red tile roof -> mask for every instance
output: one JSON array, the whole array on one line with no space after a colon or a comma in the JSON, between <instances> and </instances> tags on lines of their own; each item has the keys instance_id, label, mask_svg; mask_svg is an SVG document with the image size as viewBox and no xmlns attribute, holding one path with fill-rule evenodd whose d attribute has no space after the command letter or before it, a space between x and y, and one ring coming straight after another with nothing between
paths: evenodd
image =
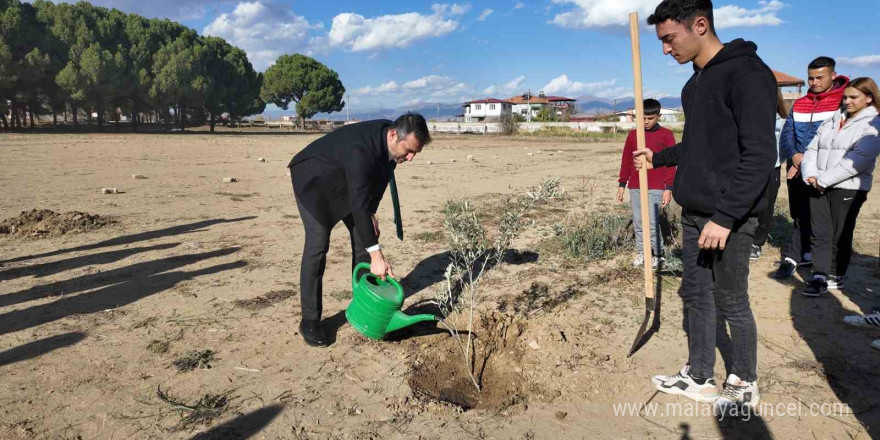
<instances>
[{"instance_id":1,"label":"red tile roof","mask_svg":"<svg viewBox=\"0 0 880 440\"><path fill-rule=\"evenodd\" d=\"M805 85L805 82L801 79L798 78L779 71L773 70L774 75L776 79L778 86L784 87L787 86L796 86Z\"/></svg>"},{"instance_id":2,"label":"red tile roof","mask_svg":"<svg viewBox=\"0 0 880 440\"><path fill-rule=\"evenodd\" d=\"M507 100L501 100L493 98L484 98L486 99L468 101L462 106L467 106L467 105L475 103L479 104L484 103L488 104L491 103L503 103L510 104L511 102Z\"/></svg>"}]
</instances>

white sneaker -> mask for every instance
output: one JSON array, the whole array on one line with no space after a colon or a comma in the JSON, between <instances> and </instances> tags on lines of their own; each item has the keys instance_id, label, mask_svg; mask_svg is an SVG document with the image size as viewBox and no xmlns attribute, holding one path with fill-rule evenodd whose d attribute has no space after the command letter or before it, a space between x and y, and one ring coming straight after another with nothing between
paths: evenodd
<instances>
[{"instance_id":1,"label":"white sneaker","mask_svg":"<svg viewBox=\"0 0 880 440\"><path fill-rule=\"evenodd\" d=\"M664 263L666 260L664 257L652 256L652 268L653 268L657 269L660 264L660 263Z\"/></svg>"},{"instance_id":2,"label":"white sneaker","mask_svg":"<svg viewBox=\"0 0 880 440\"><path fill-rule=\"evenodd\" d=\"M874 348L880 350L880 339L876 339L878 340L874 340L871 345Z\"/></svg>"},{"instance_id":3,"label":"white sneaker","mask_svg":"<svg viewBox=\"0 0 880 440\"><path fill-rule=\"evenodd\" d=\"M699 402L705 402L710 403L715 401L719 396L714 378L709 378L702 384L698 384L689 374L689 365L685 365L680 372L674 375L656 375L652 377L652 383L657 390L664 393L683 396Z\"/></svg>"},{"instance_id":4,"label":"white sneaker","mask_svg":"<svg viewBox=\"0 0 880 440\"><path fill-rule=\"evenodd\" d=\"M827 289L832 290L840 290L844 288L845 281L846 275L838 276L832 276L834 275L828 277L827 282Z\"/></svg>"},{"instance_id":5,"label":"white sneaker","mask_svg":"<svg viewBox=\"0 0 880 440\"><path fill-rule=\"evenodd\" d=\"M632 263L633 267L642 267L644 264L644 258L643 254L638 254L635 258Z\"/></svg>"},{"instance_id":6,"label":"white sneaker","mask_svg":"<svg viewBox=\"0 0 880 440\"><path fill-rule=\"evenodd\" d=\"M757 408L760 400L758 389L757 381L748 382L741 380L736 374L730 374L724 385L724 389L721 394L715 402L713 408L715 414L721 416L733 414L743 414L747 411ZM744 409L747 406L751 408Z\"/></svg>"},{"instance_id":7,"label":"white sneaker","mask_svg":"<svg viewBox=\"0 0 880 440\"><path fill-rule=\"evenodd\" d=\"M844 317L844 323L858 327L873 329L880 329L880 311L876 311L870 314L862 316L858 315L853 315Z\"/></svg>"}]
</instances>

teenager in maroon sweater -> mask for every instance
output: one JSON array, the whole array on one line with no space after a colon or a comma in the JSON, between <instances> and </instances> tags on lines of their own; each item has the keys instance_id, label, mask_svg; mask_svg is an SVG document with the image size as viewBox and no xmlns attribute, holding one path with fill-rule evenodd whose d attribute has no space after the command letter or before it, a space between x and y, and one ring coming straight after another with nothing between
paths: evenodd
<instances>
[{"instance_id":1,"label":"teenager in maroon sweater","mask_svg":"<svg viewBox=\"0 0 880 440\"><path fill-rule=\"evenodd\" d=\"M675 174L675 167L668 167L648 170L649 211L652 254L652 264L655 268L663 258L663 242L659 227L659 211L670 203L672 199L672 190ZM623 202L624 187L629 187L635 237L638 254L633 262L633 266L639 267L644 264L641 222L640 191L638 172L634 166L633 153L637 148L636 129L628 134L622 155L617 200ZM672 132L658 124L662 104L658 101L650 98L644 101L646 147L656 152L675 145L675 140Z\"/></svg>"}]
</instances>

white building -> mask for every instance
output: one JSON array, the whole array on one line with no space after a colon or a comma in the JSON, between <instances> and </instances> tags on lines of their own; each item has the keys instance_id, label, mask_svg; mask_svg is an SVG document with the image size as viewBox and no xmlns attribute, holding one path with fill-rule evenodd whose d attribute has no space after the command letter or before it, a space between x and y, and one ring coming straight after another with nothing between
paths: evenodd
<instances>
[{"instance_id":1,"label":"white building","mask_svg":"<svg viewBox=\"0 0 880 440\"><path fill-rule=\"evenodd\" d=\"M464 122L499 122L502 116L510 116L512 111L512 105L509 101L492 98L485 98L487 99L469 101L462 106L465 108L464 117Z\"/></svg>"},{"instance_id":2,"label":"white building","mask_svg":"<svg viewBox=\"0 0 880 440\"><path fill-rule=\"evenodd\" d=\"M681 110L677 109L661 108L659 121L664 122L677 122L682 120L683 114ZM628 109L628 110L615 113L615 115L619 117L619 122L634 122L635 118L635 113L634 109Z\"/></svg>"},{"instance_id":3,"label":"white building","mask_svg":"<svg viewBox=\"0 0 880 440\"><path fill-rule=\"evenodd\" d=\"M571 98L559 96L546 96L542 90L536 95L532 95L529 91L520 95L509 98L508 101L512 103L512 109L513 113L519 115L526 120L537 117L541 109L550 107L557 116L562 116L575 107L576 100Z\"/></svg>"}]
</instances>

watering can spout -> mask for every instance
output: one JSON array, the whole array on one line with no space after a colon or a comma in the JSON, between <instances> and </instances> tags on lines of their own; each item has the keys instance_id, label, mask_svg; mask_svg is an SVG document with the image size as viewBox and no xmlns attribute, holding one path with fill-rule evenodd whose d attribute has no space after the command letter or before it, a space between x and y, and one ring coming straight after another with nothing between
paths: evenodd
<instances>
[{"instance_id":1,"label":"watering can spout","mask_svg":"<svg viewBox=\"0 0 880 440\"><path fill-rule=\"evenodd\" d=\"M430 321L435 321L439 319L436 316L431 314L407 315L401 311L397 311L393 315L386 329L386 333L401 329L419 322Z\"/></svg>"}]
</instances>

